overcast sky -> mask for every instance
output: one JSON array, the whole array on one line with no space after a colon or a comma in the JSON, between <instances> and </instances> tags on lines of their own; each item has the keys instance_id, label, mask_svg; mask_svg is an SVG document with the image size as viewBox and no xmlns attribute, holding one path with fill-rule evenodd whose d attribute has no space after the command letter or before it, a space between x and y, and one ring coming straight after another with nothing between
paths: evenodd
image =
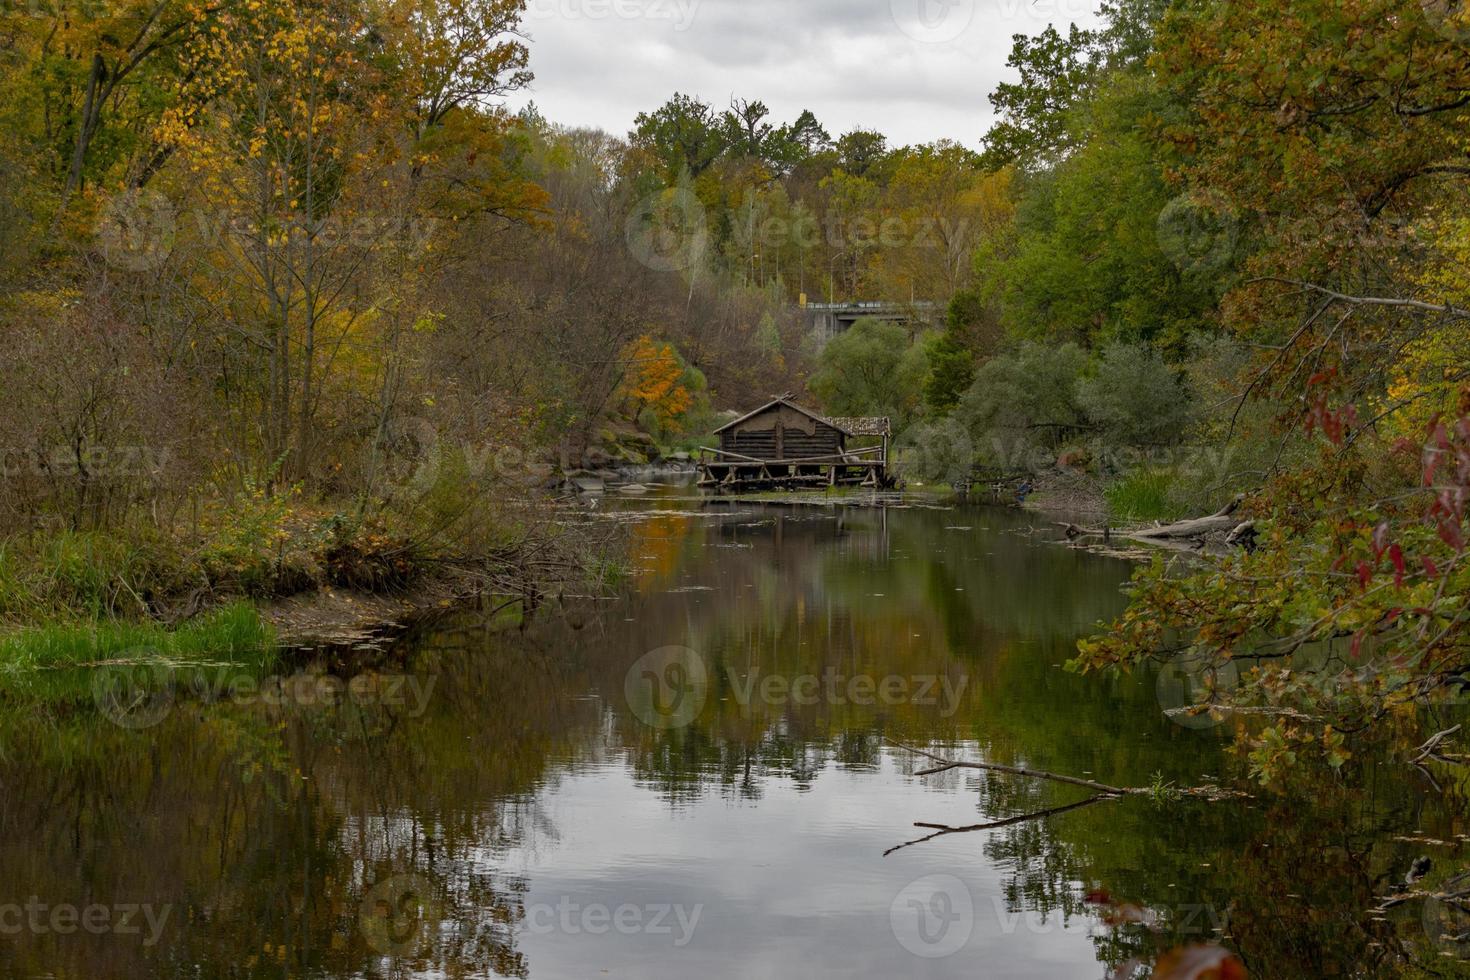
<instances>
[{"instance_id":1,"label":"overcast sky","mask_svg":"<svg viewBox=\"0 0 1470 980\"><path fill-rule=\"evenodd\" d=\"M678 90L724 108L732 97L765 101L777 123L791 121L803 108L811 108L833 137L859 126L883 131L895 145L948 138L976 148L992 117L987 96L1008 74L1005 64L1013 33L1039 34L1048 23L1094 25L1096 0L529 0L525 21L535 82L509 101L513 109L534 101L544 116L560 124L596 126L624 136L638 113L658 107Z\"/></svg>"}]
</instances>

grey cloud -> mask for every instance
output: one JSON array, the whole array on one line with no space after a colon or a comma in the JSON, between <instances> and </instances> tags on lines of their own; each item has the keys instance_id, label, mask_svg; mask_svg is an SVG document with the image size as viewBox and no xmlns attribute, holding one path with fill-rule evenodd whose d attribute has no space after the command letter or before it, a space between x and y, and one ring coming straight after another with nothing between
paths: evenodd
<instances>
[{"instance_id":1,"label":"grey cloud","mask_svg":"<svg viewBox=\"0 0 1470 980\"><path fill-rule=\"evenodd\" d=\"M533 99L548 118L561 123L598 126L618 134L626 134L638 112L654 109L678 90L723 107L732 96L765 100L779 120L788 120L810 107L834 134L859 126L880 129L899 145L949 138L974 147L991 121L988 93L1010 74L1005 65L1013 33L1039 33L1049 22L1095 24L1094 0L533 0L526 22L536 83L509 103L516 108ZM927 23L939 23L956 36L931 44L912 35ZM920 4L929 4L930 21L917 19Z\"/></svg>"}]
</instances>

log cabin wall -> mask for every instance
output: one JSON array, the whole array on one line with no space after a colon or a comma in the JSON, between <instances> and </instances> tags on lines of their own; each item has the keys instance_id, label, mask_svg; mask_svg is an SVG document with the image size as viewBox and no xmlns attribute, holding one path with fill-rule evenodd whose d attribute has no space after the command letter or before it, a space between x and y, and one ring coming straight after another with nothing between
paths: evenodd
<instances>
[{"instance_id":1,"label":"log cabin wall","mask_svg":"<svg viewBox=\"0 0 1470 980\"><path fill-rule=\"evenodd\" d=\"M776 405L721 433L721 449L762 460L798 459L836 454L842 450L844 436L841 431L784 405Z\"/></svg>"}]
</instances>

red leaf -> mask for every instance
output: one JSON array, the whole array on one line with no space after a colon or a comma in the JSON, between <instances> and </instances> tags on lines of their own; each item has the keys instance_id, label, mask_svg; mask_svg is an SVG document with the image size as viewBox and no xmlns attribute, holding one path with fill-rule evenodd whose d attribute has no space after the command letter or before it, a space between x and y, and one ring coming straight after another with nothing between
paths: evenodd
<instances>
[{"instance_id":1,"label":"red leaf","mask_svg":"<svg viewBox=\"0 0 1470 980\"><path fill-rule=\"evenodd\" d=\"M1357 631L1351 639L1350 658L1356 661L1359 657L1361 646L1364 636L1363 631Z\"/></svg>"},{"instance_id":2,"label":"red leaf","mask_svg":"<svg viewBox=\"0 0 1470 980\"><path fill-rule=\"evenodd\" d=\"M1372 575L1372 569L1366 561L1361 561L1356 565L1356 570L1360 583L1363 588L1367 587Z\"/></svg>"},{"instance_id":3,"label":"red leaf","mask_svg":"<svg viewBox=\"0 0 1470 980\"><path fill-rule=\"evenodd\" d=\"M1389 548L1389 558L1395 569L1395 583L1398 587L1403 585L1405 570L1405 562L1403 553L1399 544L1395 543Z\"/></svg>"},{"instance_id":4,"label":"red leaf","mask_svg":"<svg viewBox=\"0 0 1470 980\"><path fill-rule=\"evenodd\" d=\"M1424 555L1421 559L1426 575L1431 579L1437 578L1439 574L1439 570L1437 565L1432 559Z\"/></svg>"},{"instance_id":5,"label":"red leaf","mask_svg":"<svg viewBox=\"0 0 1470 980\"><path fill-rule=\"evenodd\" d=\"M1156 964L1152 974L1153 980L1246 980L1247 975L1243 963L1233 954L1221 947L1214 945L1192 945L1172 950L1162 956Z\"/></svg>"}]
</instances>

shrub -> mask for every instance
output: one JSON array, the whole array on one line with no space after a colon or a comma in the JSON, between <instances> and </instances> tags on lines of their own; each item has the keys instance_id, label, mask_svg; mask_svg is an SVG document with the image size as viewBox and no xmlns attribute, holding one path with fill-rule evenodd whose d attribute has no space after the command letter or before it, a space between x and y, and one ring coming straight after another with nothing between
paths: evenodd
<instances>
[{"instance_id":1,"label":"shrub","mask_svg":"<svg viewBox=\"0 0 1470 980\"><path fill-rule=\"evenodd\" d=\"M976 371L975 379L961 399L954 416L970 436L981 461L1011 469L1033 466L1054 460L1056 450L1085 427L1085 419L1076 401L1077 382L1087 365L1087 357L1078 345L1067 343L1058 347L1026 342L1013 351L991 359Z\"/></svg>"},{"instance_id":2,"label":"shrub","mask_svg":"<svg viewBox=\"0 0 1470 980\"><path fill-rule=\"evenodd\" d=\"M1178 371L1166 363L1156 351L1146 344L1115 343L1103 349L1095 374L1080 381L1077 387L1078 404L1099 428L1105 441L1116 446L1159 446L1176 444L1188 432L1191 420L1191 402L1189 388Z\"/></svg>"}]
</instances>

